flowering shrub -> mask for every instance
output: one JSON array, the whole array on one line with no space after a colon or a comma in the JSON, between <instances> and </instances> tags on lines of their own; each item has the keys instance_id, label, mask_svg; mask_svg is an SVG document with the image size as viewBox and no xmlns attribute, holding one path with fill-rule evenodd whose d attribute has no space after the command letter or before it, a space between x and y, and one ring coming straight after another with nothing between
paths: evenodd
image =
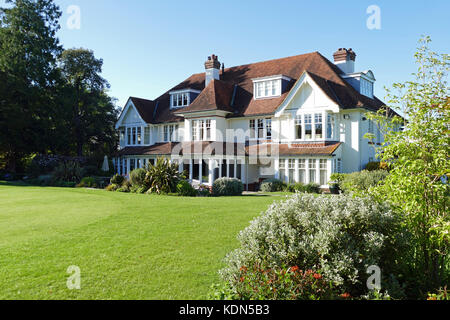
<instances>
[{"instance_id":1,"label":"flowering shrub","mask_svg":"<svg viewBox=\"0 0 450 320\"><path fill-rule=\"evenodd\" d=\"M253 221L249 227L240 233L238 238L241 244L240 248L230 253L225 260L227 266L219 272L224 280L230 284L235 293L239 285L236 281L240 274L240 267L261 264L266 265L270 268L277 268L287 265L297 265L303 270L322 270L321 275L340 292L347 292L353 296L359 296L366 293L367 268L372 265L378 265L383 271L383 275L397 274L401 265L403 249L408 245L404 233L397 218L386 205L377 203L365 198L357 198L347 195L329 197L324 195L318 196L298 193L285 201L273 204L267 211ZM389 284L385 281L382 288L388 288Z\"/></svg>"},{"instance_id":2,"label":"flowering shrub","mask_svg":"<svg viewBox=\"0 0 450 320\"><path fill-rule=\"evenodd\" d=\"M244 187L241 181L237 179L227 178L221 178L216 180L213 184L213 192L214 196L238 196L242 195Z\"/></svg>"},{"instance_id":3,"label":"flowering shrub","mask_svg":"<svg viewBox=\"0 0 450 320\"><path fill-rule=\"evenodd\" d=\"M284 267L278 268L264 268L256 263L252 268L241 267L236 276L234 290L226 282L221 290L215 290L216 294L213 298L218 299L245 300L318 300L331 299L334 297L331 284L325 280L321 274L312 270L303 271L297 266L289 268ZM227 297L221 296L221 292L229 292Z\"/></svg>"}]
</instances>

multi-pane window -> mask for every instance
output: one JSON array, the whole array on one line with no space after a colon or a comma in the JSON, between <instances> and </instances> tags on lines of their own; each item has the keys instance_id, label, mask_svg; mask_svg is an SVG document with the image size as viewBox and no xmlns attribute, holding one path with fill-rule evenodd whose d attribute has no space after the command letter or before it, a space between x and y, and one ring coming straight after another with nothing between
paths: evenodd
<instances>
[{"instance_id":1,"label":"multi-pane window","mask_svg":"<svg viewBox=\"0 0 450 320\"><path fill-rule=\"evenodd\" d=\"M211 141L212 139L212 121L210 120L193 120L192 123L192 140L195 141Z\"/></svg>"},{"instance_id":2,"label":"multi-pane window","mask_svg":"<svg viewBox=\"0 0 450 320\"><path fill-rule=\"evenodd\" d=\"M266 139L272 139L272 119L268 118L267 120L266 118Z\"/></svg>"},{"instance_id":3,"label":"multi-pane window","mask_svg":"<svg viewBox=\"0 0 450 320\"><path fill-rule=\"evenodd\" d=\"M211 120L206 120L205 123L206 139L206 141L210 141L212 139L211 130Z\"/></svg>"},{"instance_id":4,"label":"multi-pane window","mask_svg":"<svg viewBox=\"0 0 450 320\"><path fill-rule=\"evenodd\" d=\"M140 127L127 127L126 130L126 145L133 146L131 145L136 145L149 144L150 142L148 138L148 142L146 139L145 141L145 136L143 137L147 131L146 130L150 128L146 127L143 133L142 127L138 126ZM125 130L124 133L125 135ZM148 132L149 135L149 130Z\"/></svg>"},{"instance_id":5,"label":"multi-pane window","mask_svg":"<svg viewBox=\"0 0 450 320\"><path fill-rule=\"evenodd\" d=\"M184 107L189 105L189 93L175 93L177 94L172 94L171 98L172 100L172 107L175 108Z\"/></svg>"},{"instance_id":6,"label":"multi-pane window","mask_svg":"<svg viewBox=\"0 0 450 320\"><path fill-rule=\"evenodd\" d=\"M300 159L299 162L299 182L304 183L306 183L306 160L304 159Z\"/></svg>"},{"instance_id":7,"label":"multi-pane window","mask_svg":"<svg viewBox=\"0 0 450 320\"><path fill-rule=\"evenodd\" d=\"M327 177L328 177L327 170L327 160L323 159L321 159L320 162L320 168L319 166L320 174L320 185L326 185L328 184Z\"/></svg>"},{"instance_id":8,"label":"multi-pane window","mask_svg":"<svg viewBox=\"0 0 450 320\"><path fill-rule=\"evenodd\" d=\"M332 139L334 136L334 125L335 127L334 120L334 116L333 116L329 114L327 116L327 139Z\"/></svg>"},{"instance_id":9,"label":"multi-pane window","mask_svg":"<svg viewBox=\"0 0 450 320\"><path fill-rule=\"evenodd\" d=\"M143 128L139 127L137 129L137 144L140 145L142 144L142 129Z\"/></svg>"},{"instance_id":10,"label":"multi-pane window","mask_svg":"<svg viewBox=\"0 0 450 320\"><path fill-rule=\"evenodd\" d=\"M288 162L288 178L289 183L294 183L295 181L295 160L293 159L289 159Z\"/></svg>"},{"instance_id":11,"label":"multi-pane window","mask_svg":"<svg viewBox=\"0 0 450 320\"><path fill-rule=\"evenodd\" d=\"M314 159L310 160L309 161L309 177L310 183L316 183L316 169L317 165L316 164L316 160Z\"/></svg>"},{"instance_id":12,"label":"multi-pane window","mask_svg":"<svg viewBox=\"0 0 450 320\"><path fill-rule=\"evenodd\" d=\"M281 81L282 80L278 79L277 80L273 80L261 81L255 83L255 96L257 99L260 98L264 98L275 97L281 95Z\"/></svg>"},{"instance_id":13,"label":"multi-pane window","mask_svg":"<svg viewBox=\"0 0 450 320\"><path fill-rule=\"evenodd\" d=\"M286 165L285 160L280 160L279 167L279 172L280 180L282 181L286 181Z\"/></svg>"},{"instance_id":14,"label":"multi-pane window","mask_svg":"<svg viewBox=\"0 0 450 320\"><path fill-rule=\"evenodd\" d=\"M169 140L169 126L163 126L163 140L164 142L168 142Z\"/></svg>"},{"instance_id":15,"label":"multi-pane window","mask_svg":"<svg viewBox=\"0 0 450 320\"><path fill-rule=\"evenodd\" d=\"M125 134L125 129L121 129L120 132L120 136L119 140L120 138L120 143L121 145L125 143L125 136L126 132Z\"/></svg>"},{"instance_id":16,"label":"multi-pane window","mask_svg":"<svg viewBox=\"0 0 450 320\"><path fill-rule=\"evenodd\" d=\"M265 119L261 118L261 119L250 120L249 124L250 130L250 139L272 139L272 120L269 118Z\"/></svg>"},{"instance_id":17,"label":"multi-pane window","mask_svg":"<svg viewBox=\"0 0 450 320\"><path fill-rule=\"evenodd\" d=\"M192 140L194 141L198 141L199 136L198 133L199 133L198 126L198 120L193 120L192 123Z\"/></svg>"},{"instance_id":18,"label":"multi-pane window","mask_svg":"<svg viewBox=\"0 0 450 320\"><path fill-rule=\"evenodd\" d=\"M295 139L299 140L302 139L303 135L302 130L302 116L300 115L298 115L295 120Z\"/></svg>"},{"instance_id":19,"label":"multi-pane window","mask_svg":"<svg viewBox=\"0 0 450 320\"><path fill-rule=\"evenodd\" d=\"M131 128L127 128L127 145L131 145Z\"/></svg>"},{"instance_id":20,"label":"multi-pane window","mask_svg":"<svg viewBox=\"0 0 450 320\"><path fill-rule=\"evenodd\" d=\"M149 128L148 126L144 128L144 143L145 145L149 145L150 143L150 126Z\"/></svg>"},{"instance_id":21,"label":"multi-pane window","mask_svg":"<svg viewBox=\"0 0 450 320\"><path fill-rule=\"evenodd\" d=\"M178 134L177 136L178 130L178 125L167 125L163 126L163 141L166 142L173 142L178 141Z\"/></svg>"},{"instance_id":22,"label":"multi-pane window","mask_svg":"<svg viewBox=\"0 0 450 320\"><path fill-rule=\"evenodd\" d=\"M132 144L135 145L136 145L137 140L136 137L136 127L133 127L132 130Z\"/></svg>"},{"instance_id":23,"label":"multi-pane window","mask_svg":"<svg viewBox=\"0 0 450 320\"><path fill-rule=\"evenodd\" d=\"M312 115L308 114L304 116L305 130L305 139L310 140L312 139Z\"/></svg>"},{"instance_id":24,"label":"multi-pane window","mask_svg":"<svg viewBox=\"0 0 450 320\"><path fill-rule=\"evenodd\" d=\"M322 120L323 122L322 115L323 114L315 114L315 138L318 139L322 139L323 137L323 125Z\"/></svg>"},{"instance_id":25,"label":"multi-pane window","mask_svg":"<svg viewBox=\"0 0 450 320\"><path fill-rule=\"evenodd\" d=\"M258 138L264 138L264 120L262 119L258 119Z\"/></svg>"}]
</instances>

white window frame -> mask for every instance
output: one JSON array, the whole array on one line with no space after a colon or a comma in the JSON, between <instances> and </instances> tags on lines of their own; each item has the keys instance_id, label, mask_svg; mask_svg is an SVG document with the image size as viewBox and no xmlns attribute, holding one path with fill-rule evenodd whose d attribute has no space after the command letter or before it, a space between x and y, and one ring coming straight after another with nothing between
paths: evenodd
<instances>
[{"instance_id":1,"label":"white window frame","mask_svg":"<svg viewBox=\"0 0 450 320\"><path fill-rule=\"evenodd\" d=\"M254 85L254 99L264 99L277 97L281 96L282 92L282 79L289 80L289 78L282 76L275 76L277 77L272 77L257 79L253 79Z\"/></svg>"},{"instance_id":2,"label":"white window frame","mask_svg":"<svg viewBox=\"0 0 450 320\"><path fill-rule=\"evenodd\" d=\"M272 140L273 136L272 118L257 118L253 119L249 119L249 139L252 140ZM260 135L260 130L262 130L262 135Z\"/></svg>"},{"instance_id":3,"label":"white window frame","mask_svg":"<svg viewBox=\"0 0 450 320\"><path fill-rule=\"evenodd\" d=\"M192 142L193 141L212 141L213 137L213 124L211 119L204 119L202 120L192 120L191 125Z\"/></svg>"}]
</instances>

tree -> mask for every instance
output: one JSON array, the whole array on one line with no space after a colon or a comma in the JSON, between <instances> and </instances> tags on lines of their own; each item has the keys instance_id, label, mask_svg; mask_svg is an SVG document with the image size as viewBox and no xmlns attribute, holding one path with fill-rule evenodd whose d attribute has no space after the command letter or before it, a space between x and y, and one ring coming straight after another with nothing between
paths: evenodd
<instances>
[{"instance_id":1,"label":"tree","mask_svg":"<svg viewBox=\"0 0 450 320\"><path fill-rule=\"evenodd\" d=\"M42 138L52 122L53 109L49 90L54 83L56 75L55 70L57 56L62 52L56 34L59 28L58 20L61 15L59 8L50 0L7 0L6 3L13 5L8 8L0 8L0 76L2 84L0 91L0 151L6 159L7 167L10 171L15 171L18 161L24 156L33 152L46 152L46 142Z\"/></svg>"},{"instance_id":2,"label":"tree","mask_svg":"<svg viewBox=\"0 0 450 320\"><path fill-rule=\"evenodd\" d=\"M59 60L59 64L62 76L65 82L65 100L64 104L67 105L70 116L70 125L74 139L77 156L81 156L87 153L92 152L100 148L105 152L110 153L116 144L117 139L114 127L118 114L113 101L107 94L106 91L109 87L108 82L100 76L102 70L103 62L101 59L97 59L92 51L80 48L76 49L65 50L62 54Z\"/></svg>"},{"instance_id":3,"label":"tree","mask_svg":"<svg viewBox=\"0 0 450 320\"><path fill-rule=\"evenodd\" d=\"M423 282L424 289L433 290L446 284L450 277L449 262L449 244L450 230L449 205L450 189L448 179L450 172L449 152L450 134L450 115L449 92L446 79L449 71L449 56L445 54L437 54L429 49L430 38L426 37L420 41L421 46L415 56L418 66L418 72L414 75L416 79L402 84L398 83L393 86L399 93L388 92L389 107L374 115L367 116L375 121L385 135L385 142L377 151L378 157L391 165L390 174L379 187L372 190L377 197L387 200L399 210L406 225L414 235L412 268ZM403 112L406 118L394 117L387 117L391 108ZM370 139L375 137L368 135Z\"/></svg>"}]
</instances>

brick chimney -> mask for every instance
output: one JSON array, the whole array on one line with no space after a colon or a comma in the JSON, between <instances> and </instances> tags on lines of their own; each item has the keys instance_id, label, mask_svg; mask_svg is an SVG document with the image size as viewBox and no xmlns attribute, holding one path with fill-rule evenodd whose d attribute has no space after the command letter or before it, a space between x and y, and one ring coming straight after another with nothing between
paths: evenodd
<instances>
[{"instance_id":1,"label":"brick chimney","mask_svg":"<svg viewBox=\"0 0 450 320\"><path fill-rule=\"evenodd\" d=\"M219 61L217 56L213 54L208 59L205 63L206 75L205 86L209 86L208 85L213 79L215 80L219 80L220 78L220 72L221 64Z\"/></svg>"},{"instance_id":2,"label":"brick chimney","mask_svg":"<svg viewBox=\"0 0 450 320\"><path fill-rule=\"evenodd\" d=\"M349 49L343 48L339 48L334 54L334 60L336 65L346 74L350 74L355 72L355 68L356 54L351 48Z\"/></svg>"}]
</instances>

